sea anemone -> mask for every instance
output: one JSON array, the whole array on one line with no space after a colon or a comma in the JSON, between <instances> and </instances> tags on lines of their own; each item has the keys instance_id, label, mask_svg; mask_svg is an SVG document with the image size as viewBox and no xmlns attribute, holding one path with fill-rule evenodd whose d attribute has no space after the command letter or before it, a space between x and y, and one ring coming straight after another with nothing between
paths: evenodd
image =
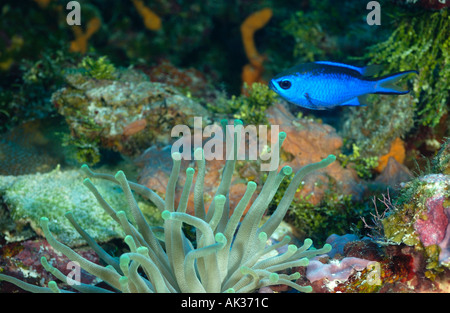
<instances>
[{"instance_id":1,"label":"sea anemone","mask_svg":"<svg viewBox=\"0 0 450 313\"><path fill-rule=\"evenodd\" d=\"M244 195L231 213L228 196L237 157L238 143L242 129L242 122L236 120L233 131L234 141L233 157L227 159L219 188L208 210L204 207L203 194L205 167L205 158L202 148L195 149L198 171L193 191L195 215L186 214L187 203L194 177L194 167L186 170L187 177L178 207L174 207L175 188L180 170L181 156L178 152L172 154L173 166L164 199L145 186L128 181L124 173L120 171L115 175L95 173L85 164L81 169L90 177L85 179L84 183L107 213L122 227L126 235L124 239L130 251L123 254L117 259L107 253L78 225L72 213L68 212L66 216L80 234L108 266L103 266L90 262L54 238L48 227L49 221L46 217L41 217L40 224L48 242L58 251L65 255L73 262L77 262L82 269L98 277L118 292L252 292L264 286L284 284L302 292L311 292L311 286L301 286L294 282L300 277L299 273L288 274L288 269L309 265L309 258L329 252L332 246L326 244L322 249L310 249L313 241L307 238L300 248L292 244L288 245L286 252L273 254L279 248L291 242L289 235L274 245L267 245L267 240L282 221L304 176L313 171L327 166L335 160L335 156L331 155L319 162L304 166L295 174L273 214L261 225L262 218L284 177L291 174L292 169L288 166L270 171L261 191L243 218L243 214L256 189L256 183L249 181ZM115 211L100 195L90 178L98 178L109 180L121 186L128 203L128 209ZM165 222L163 229L151 227L145 219L133 195L133 191L152 201L159 209ZM111 292L111 290L72 281L42 257L41 264L56 277L80 292ZM45 287L35 286L0 273L0 280L5 280L31 292L70 292L59 288L53 280ZM195 228L195 240L189 240L183 229L183 223ZM279 150L287 134L281 131L278 142L271 148ZM158 239L158 233L164 235L164 240Z\"/></svg>"}]
</instances>

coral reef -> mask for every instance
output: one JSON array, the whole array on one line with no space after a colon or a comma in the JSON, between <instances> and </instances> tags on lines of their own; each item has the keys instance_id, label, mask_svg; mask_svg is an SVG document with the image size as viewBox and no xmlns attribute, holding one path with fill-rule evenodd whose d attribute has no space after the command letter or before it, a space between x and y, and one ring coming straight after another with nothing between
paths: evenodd
<instances>
[{"instance_id":1,"label":"coral reef","mask_svg":"<svg viewBox=\"0 0 450 313\"><path fill-rule=\"evenodd\" d=\"M429 173L425 173L403 185L396 202L394 202L390 199L383 201L386 207L387 213L384 213L385 217L379 219L381 231L386 242L393 244L405 244L423 252L425 256L427 269L432 273L442 271L442 267L449 267L449 242L448 238L450 234L449 220L450 214L448 206L450 193L450 179L448 175L440 173L443 168L439 166L439 160L448 158L448 152L445 147L448 145L448 141L434 160L434 166Z\"/></svg>"},{"instance_id":2,"label":"coral reef","mask_svg":"<svg viewBox=\"0 0 450 313\"><path fill-rule=\"evenodd\" d=\"M331 245L331 250L327 254L316 256L304 271L305 275L296 282L300 284L311 283L314 292L361 292L365 293L408 292L447 292L450 281L449 261L450 215L449 206L450 192L448 175L442 173L448 162L448 139L432 162L429 169L415 178L411 178L411 173L404 177L404 181L395 186L396 196L391 196L389 192L378 199L373 198L374 212L370 213L372 217L369 223L365 217L361 217L365 227L370 230L364 239L355 234L331 235L325 242ZM397 161L390 157L390 164ZM295 210L295 202L291 210ZM382 207L378 207L380 202Z\"/></svg>"},{"instance_id":3,"label":"coral reef","mask_svg":"<svg viewBox=\"0 0 450 313\"><path fill-rule=\"evenodd\" d=\"M381 12L358 1L307 0L298 2L267 0L206 1L158 0L101 1L81 0L81 25L70 25L66 0L2 0L0 16L0 258L0 277L16 284L0 283L0 292L69 292L77 290L69 284L70 270L65 266L74 260L84 267L78 291L97 292L188 291L331 292L450 292L449 117L449 37L449 1L429 0L380 0ZM413 91L406 95L368 95L367 106L311 111L282 101L265 83L276 74L299 63L322 60L341 62L357 66L378 65L374 78L406 70L417 70L419 74L397 83ZM235 130L239 131L243 125L257 128L257 142L244 127L245 149L238 154L249 156L256 143L261 159L211 160L207 149L214 141L203 126L221 120L222 126L237 118ZM259 171L274 148L280 150L280 162L276 172ZM196 159L180 159L170 149L183 142L181 156L203 156ZM381 13L381 25L370 25L369 17ZM277 147L276 133L282 129L283 147ZM90 178L84 181L77 169L83 162L82 172ZM175 125L195 130L187 135Z\"/></svg>"},{"instance_id":4,"label":"coral reef","mask_svg":"<svg viewBox=\"0 0 450 313\"><path fill-rule=\"evenodd\" d=\"M448 229L449 218L448 205L450 180L446 175L440 174L428 174L409 184L404 192L409 195L411 194L411 199L401 204L400 208L383 220L383 224L387 240L399 243L402 242L408 245L423 247L428 257L427 262L427 269L436 269L440 266L450 266L449 242L448 238L450 227ZM400 225L394 226L393 223L399 223L402 218ZM403 230L398 228L402 226Z\"/></svg>"},{"instance_id":5,"label":"coral reef","mask_svg":"<svg viewBox=\"0 0 450 313\"><path fill-rule=\"evenodd\" d=\"M356 235L347 234L343 236L332 235L327 240L334 248L326 254L315 257L306 269L304 278L296 282L300 284L311 284L313 292L326 293L387 293L398 292L402 293L423 292L448 292L450 276L448 271L439 273L435 275L429 275L427 264L422 252L408 246L400 245L381 246L367 237L360 239Z\"/></svg>"},{"instance_id":6,"label":"coral reef","mask_svg":"<svg viewBox=\"0 0 450 313\"><path fill-rule=\"evenodd\" d=\"M403 243L407 245L422 247L428 256L427 260L429 270L441 266L448 266L449 261L447 232L448 218L447 207L443 204L448 202L449 194L449 185L450 181L446 175L440 174L428 174L411 182L404 187L403 194L405 201L395 207L395 208L382 222L385 235L387 241L399 244Z\"/></svg>"},{"instance_id":7,"label":"coral reef","mask_svg":"<svg viewBox=\"0 0 450 313\"><path fill-rule=\"evenodd\" d=\"M129 213L114 210L104 199L90 180L86 179L84 183L95 196L107 214L122 226L126 235L125 240L131 252L121 254L119 262L105 252L78 224L71 213L65 215L81 235L108 265L107 267L100 266L84 258L65 245L56 240L49 228L49 219L45 217L40 218L40 225L50 245L73 261L78 262L82 268L106 282L118 292L251 292L261 287L279 284L284 284L303 292L311 291L310 287L297 285L291 281L300 278L299 273L291 274L275 273L285 269L307 265L310 257L330 251L330 246L326 245L321 249L309 249L313 243L308 238L299 249L294 245L289 245L287 251L272 257L259 259L275 249L290 242L291 238L287 236L278 244L266 247L266 241L281 222L304 175L327 166L336 159L332 155L317 163L309 164L298 171L287 190L277 209L262 226L260 222L269 202L284 177L292 170L285 166L279 173L277 168L271 172L262 190L238 228L238 224L244 209L255 190L256 184L249 182L244 196L230 217L227 201L228 190L237 157L238 138L243 124L236 122L232 135L234 139L233 160L228 160L219 189L208 211L203 204L203 180L205 160L201 149L196 150L198 162L198 174L194 189L196 211L194 217L185 213L188 195L193 184L194 168L188 168L186 172L188 178L183 189L182 199L176 210L174 206L174 191L180 168L181 154L172 154L173 166L164 201L155 193L141 185L130 183L123 172L119 171L115 176L94 173L87 166L83 166L84 172L92 178L100 178L116 182L121 186L129 206ZM143 216L133 195L132 190L149 198L162 212L164 223L164 249ZM34 286L0 273L0 279L13 283L26 290L34 292L62 292L54 281L50 281L47 287ZM196 238L195 243L189 241L182 231L183 223L196 227ZM71 286L79 291L96 292L109 290L85 284L75 284ZM40 262L60 280L67 280L66 276L42 258ZM285 133L280 133L279 142L272 148L279 149L285 137ZM141 276L138 271L141 266L147 277Z\"/></svg>"},{"instance_id":8,"label":"coral reef","mask_svg":"<svg viewBox=\"0 0 450 313\"><path fill-rule=\"evenodd\" d=\"M201 116L206 120L209 114L201 105L192 99L183 95L173 87L164 84L150 82L143 73L132 69L111 71L111 67L106 66L106 75L115 79L97 79L91 76L96 69L70 72L65 76L68 86L53 93L52 100L60 114L64 116L71 131L71 136L69 144L77 146L77 158L80 163L96 164L99 160L99 147L112 149L129 156L136 156L152 144L157 142L161 145L167 145L171 140L170 131L174 125L183 124L193 125L193 116ZM97 65L105 63L98 60Z\"/></svg>"}]
</instances>

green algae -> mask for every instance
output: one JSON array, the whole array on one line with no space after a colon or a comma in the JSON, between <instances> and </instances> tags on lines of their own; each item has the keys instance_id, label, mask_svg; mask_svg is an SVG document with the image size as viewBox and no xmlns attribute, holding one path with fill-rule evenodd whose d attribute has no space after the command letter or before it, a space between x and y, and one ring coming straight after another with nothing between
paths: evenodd
<instances>
[{"instance_id":1,"label":"green algae","mask_svg":"<svg viewBox=\"0 0 450 313\"><path fill-rule=\"evenodd\" d=\"M339 154L337 158L341 163L341 164L345 169L348 165L355 169L357 174L360 178L367 179L371 178L373 173L373 169L378 166L378 157L361 157L361 150L356 144L352 144L352 154Z\"/></svg>"},{"instance_id":2,"label":"green algae","mask_svg":"<svg viewBox=\"0 0 450 313\"><path fill-rule=\"evenodd\" d=\"M359 1L346 1L336 5L336 1L326 0L310 0L305 8L290 14L281 24L282 31L289 36L294 43L292 53L296 64L301 63L323 60L330 60L346 62L355 55L355 52L360 51L377 42L384 33L386 28L369 26L364 20L369 11L361 10L364 8ZM390 3L383 3L383 10L390 11Z\"/></svg>"},{"instance_id":3,"label":"green algae","mask_svg":"<svg viewBox=\"0 0 450 313\"><path fill-rule=\"evenodd\" d=\"M89 56L83 58L78 67L84 70L84 74L96 79L100 79L111 80L116 78L116 69L114 65L109 60L107 56L102 56L98 58L93 58Z\"/></svg>"},{"instance_id":4,"label":"green algae","mask_svg":"<svg viewBox=\"0 0 450 313\"><path fill-rule=\"evenodd\" d=\"M418 100L417 109L417 118L421 124L433 127L437 126L442 118L448 111L448 103L450 96L450 17L448 9L436 12L422 11L418 14L402 14L396 22L397 27L388 39L371 47L365 57L373 64L386 64L383 74L414 69L419 71L419 76L413 80L413 93Z\"/></svg>"},{"instance_id":5,"label":"green algae","mask_svg":"<svg viewBox=\"0 0 450 313\"><path fill-rule=\"evenodd\" d=\"M244 87L243 94L229 98L223 95L213 104L207 104L207 108L211 111L216 113L229 115L234 118L242 120L247 125L259 125L263 124L265 125L269 124L266 115L266 110L276 102L278 96L266 85L261 83L253 83L251 87L244 83Z\"/></svg>"},{"instance_id":6,"label":"green algae","mask_svg":"<svg viewBox=\"0 0 450 313\"><path fill-rule=\"evenodd\" d=\"M440 173L447 175L450 175L450 138L446 140L446 141L441 147L434 159L432 161L432 165L435 172Z\"/></svg>"}]
</instances>

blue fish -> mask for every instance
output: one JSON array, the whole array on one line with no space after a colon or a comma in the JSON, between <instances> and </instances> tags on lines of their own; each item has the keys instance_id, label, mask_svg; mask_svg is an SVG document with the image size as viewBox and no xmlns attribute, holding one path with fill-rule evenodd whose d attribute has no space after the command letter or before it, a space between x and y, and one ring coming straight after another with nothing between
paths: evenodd
<instances>
[{"instance_id":1,"label":"blue fish","mask_svg":"<svg viewBox=\"0 0 450 313\"><path fill-rule=\"evenodd\" d=\"M364 98L367 94L394 94L399 95L408 93L410 90L405 90L395 85L400 79L409 74L419 72L412 70L393 74L378 78L371 78L378 66L359 67L333 62L321 61L319 62L307 63L296 66L278 75L271 80L269 87L287 101L305 108L319 110L330 109L339 106L358 106L365 105Z\"/></svg>"}]
</instances>

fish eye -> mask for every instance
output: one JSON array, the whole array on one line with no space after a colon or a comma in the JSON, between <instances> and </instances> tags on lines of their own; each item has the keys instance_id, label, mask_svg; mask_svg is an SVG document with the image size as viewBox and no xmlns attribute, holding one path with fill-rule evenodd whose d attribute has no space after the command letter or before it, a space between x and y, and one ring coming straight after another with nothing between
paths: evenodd
<instances>
[{"instance_id":1,"label":"fish eye","mask_svg":"<svg viewBox=\"0 0 450 313\"><path fill-rule=\"evenodd\" d=\"M292 84L291 83L289 80L282 80L284 81L280 81L279 84L282 89L286 90L290 88Z\"/></svg>"}]
</instances>

